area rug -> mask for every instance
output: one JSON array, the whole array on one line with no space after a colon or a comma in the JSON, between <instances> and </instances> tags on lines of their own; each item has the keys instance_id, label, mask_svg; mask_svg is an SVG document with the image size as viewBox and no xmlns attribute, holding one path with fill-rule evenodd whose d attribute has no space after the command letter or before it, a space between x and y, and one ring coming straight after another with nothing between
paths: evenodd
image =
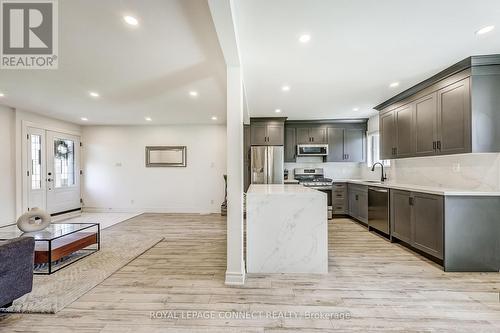
<instances>
[{"instance_id":1,"label":"area rug","mask_svg":"<svg viewBox=\"0 0 500 333\"><path fill-rule=\"evenodd\" d=\"M113 232L113 228L101 231L101 250L48 276L35 275L32 292L16 300L10 308L0 309L0 312L21 313L55 313L61 310L95 287L115 272L160 242L163 238L150 236L138 233L121 233Z\"/></svg>"}]
</instances>

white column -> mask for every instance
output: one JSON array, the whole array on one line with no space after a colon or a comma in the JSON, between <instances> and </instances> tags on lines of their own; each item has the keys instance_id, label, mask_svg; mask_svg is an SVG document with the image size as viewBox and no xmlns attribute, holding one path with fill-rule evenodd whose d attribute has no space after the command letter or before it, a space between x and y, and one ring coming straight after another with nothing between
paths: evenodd
<instances>
[{"instance_id":1,"label":"white column","mask_svg":"<svg viewBox=\"0 0 500 333\"><path fill-rule=\"evenodd\" d=\"M243 90L241 68L228 66L227 69L227 165L228 187L227 241L227 266L225 283L229 285L243 285L245 280L245 267L243 253L243 147Z\"/></svg>"}]
</instances>

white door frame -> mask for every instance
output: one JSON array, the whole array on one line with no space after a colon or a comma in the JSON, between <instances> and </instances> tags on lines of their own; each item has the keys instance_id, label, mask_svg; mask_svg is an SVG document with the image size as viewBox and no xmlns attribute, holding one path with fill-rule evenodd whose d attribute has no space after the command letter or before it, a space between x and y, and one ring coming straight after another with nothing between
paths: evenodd
<instances>
[{"instance_id":1,"label":"white door frame","mask_svg":"<svg viewBox=\"0 0 500 333\"><path fill-rule=\"evenodd\" d=\"M20 168L17 168L16 178L17 176L17 189L18 193L21 193L21 202L18 201L17 208L17 215L19 216L28 210L28 182L30 177L27 176L28 168L28 153L26 141L27 141L29 127L47 131L51 131L81 137L82 133L79 131L73 131L43 124L35 123L30 121L22 120L21 125L20 158ZM82 170L81 165L82 158L80 158L80 165L78 165L78 171ZM81 147L77 147L80 151L80 156L82 156L82 151ZM77 175L80 179L80 185L81 183L81 176L79 171ZM80 196L81 194L81 184L80 186Z\"/></svg>"}]
</instances>

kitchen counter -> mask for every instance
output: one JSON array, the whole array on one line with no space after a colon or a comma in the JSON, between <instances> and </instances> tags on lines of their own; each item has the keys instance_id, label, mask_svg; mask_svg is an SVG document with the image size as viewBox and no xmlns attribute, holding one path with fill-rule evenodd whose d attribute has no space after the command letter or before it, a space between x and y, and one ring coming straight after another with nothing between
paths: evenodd
<instances>
[{"instance_id":1,"label":"kitchen counter","mask_svg":"<svg viewBox=\"0 0 500 333\"><path fill-rule=\"evenodd\" d=\"M500 191L488 191L468 190L448 188L443 187L423 186L419 185L405 184L389 182L380 183L365 180L353 179L334 179L334 182L343 182L355 184L365 185L375 187L379 187L399 190L410 191L432 194L447 196L500 196Z\"/></svg>"},{"instance_id":2,"label":"kitchen counter","mask_svg":"<svg viewBox=\"0 0 500 333\"><path fill-rule=\"evenodd\" d=\"M327 194L299 185L252 184L247 193L247 273L315 273L326 274L328 270L328 233L327 210Z\"/></svg>"}]
</instances>

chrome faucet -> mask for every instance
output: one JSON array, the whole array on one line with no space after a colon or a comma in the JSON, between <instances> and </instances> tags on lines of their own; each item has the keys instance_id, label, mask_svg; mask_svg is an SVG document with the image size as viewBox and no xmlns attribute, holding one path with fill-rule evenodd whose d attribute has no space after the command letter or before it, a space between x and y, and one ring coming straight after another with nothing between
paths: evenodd
<instances>
[{"instance_id":1,"label":"chrome faucet","mask_svg":"<svg viewBox=\"0 0 500 333\"><path fill-rule=\"evenodd\" d=\"M378 163L381 167L381 182L385 182L383 181L387 180L386 174L384 172L384 167L382 163L378 162L374 163L371 169L372 173L373 172L375 171L375 167Z\"/></svg>"}]
</instances>

